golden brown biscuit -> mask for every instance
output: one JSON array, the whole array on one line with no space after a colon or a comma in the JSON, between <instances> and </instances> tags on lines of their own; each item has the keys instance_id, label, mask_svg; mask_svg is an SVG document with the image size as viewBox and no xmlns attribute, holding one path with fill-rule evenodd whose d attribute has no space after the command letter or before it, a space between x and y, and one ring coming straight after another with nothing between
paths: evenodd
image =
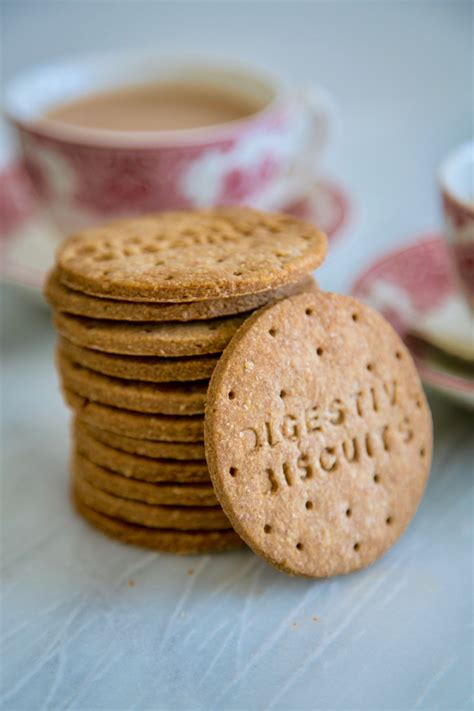
<instances>
[{"instance_id":1,"label":"golden brown biscuit","mask_svg":"<svg viewBox=\"0 0 474 711\"><path fill-rule=\"evenodd\" d=\"M62 382L64 387L77 393L90 400L113 406L145 413L155 413L167 415L189 415L202 414L204 410L208 381L192 381L188 383L149 383L138 381L121 379L98 373L72 361L59 350L57 356L57 363Z\"/></svg>"},{"instance_id":2,"label":"golden brown biscuit","mask_svg":"<svg viewBox=\"0 0 474 711\"><path fill-rule=\"evenodd\" d=\"M57 265L60 281L71 288L96 296L136 301L183 302L254 294L298 281L322 263L326 252L326 237L313 226L289 215L267 214L241 206L165 213L131 219L87 230L64 241L57 251Z\"/></svg>"},{"instance_id":3,"label":"golden brown biscuit","mask_svg":"<svg viewBox=\"0 0 474 711\"><path fill-rule=\"evenodd\" d=\"M93 486L84 479L80 471L76 471L73 476L74 488L80 498L84 504L105 515L142 526L188 531L197 530L222 530L232 528L220 506L211 507L171 506L152 505L117 497Z\"/></svg>"},{"instance_id":4,"label":"golden brown biscuit","mask_svg":"<svg viewBox=\"0 0 474 711\"><path fill-rule=\"evenodd\" d=\"M347 573L370 564L392 546L412 519L423 493L429 472L432 448L431 416L411 356L389 324L377 312L349 297L322 292L291 297L253 315L238 332L220 360L211 379L205 422L206 455L216 494L236 531L254 550L278 568L294 574L317 577Z\"/></svg>"},{"instance_id":5,"label":"golden brown biscuit","mask_svg":"<svg viewBox=\"0 0 474 711\"><path fill-rule=\"evenodd\" d=\"M178 460L146 457L141 455L127 453L113 448L95 439L88 434L76 423L74 434L77 451L95 464L105 467L124 476L150 482L187 483L210 483L206 460Z\"/></svg>"},{"instance_id":6,"label":"golden brown biscuit","mask_svg":"<svg viewBox=\"0 0 474 711\"><path fill-rule=\"evenodd\" d=\"M171 416L146 414L117 408L90 401L78 394L63 387L63 395L68 406L72 408L81 420L94 427L101 428L119 435L125 435L139 439L172 442L202 442L204 438L204 417L200 415L192 416Z\"/></svg>"},{"instance_id":7,"label":"golden brown biscuit","mask_svg":"<svg viewBox=\"0 0 474 711\"><path fill-rule=\"evenodd\" d=\"M61 351L72 360L88 368L113 377L151 382L188 381L209 379L217 362L219 354L215 354L177 358L164 358L149 356L137 356L113 354L81 347L74 344L63 337L60 341Z\"/></svg>"},{"instance_id":8,"label":"golden brown biscuit","mask_svg":"<svg viewBox=\"0 0 474 711\"><path fill-rule=\"evenodd\" d=\"M112 448L131 453L153 458L184 460L205 460L205 455L204 444L200 442L163 442L137 438L115 433L89 425L79 417L75 423L76 427L83 430L87 435Z\"/></svg>"},{"instance_id":9,"label":"golden brown biscuit","mask_svg":"<svg viewBox=\"0 0 474 711\"><path fill-rule=\"evenodd\" d=\"M81 316L110 320L151 322L207 320L251 311L290 295L316 288L316 284L312 277L306 277L295 283L286 284L278 288L244 296L179 303L158 303L134 302L91 296L72 289L61 283L57 270L54 270L49 274L45 289L45 295L49 303L58 311L62 311Z\"/></svg>"},{"instance_id":10,"label":"golden brown biscuit","mask_svg":"<svg viewBox=\"0 0 474 711\"><path fill-rule=\"evenodd\" d=\"M73 470L78 472L82 478L93 486L109 493L126 499L130 499L152 504L183 506L219 506L210 481L206 483L152 483L126 477L107 468L95 464L80 454L76 453L72 463Z\"/></svg>"},{"instance_id":11,"label":"golden brown biscuit","mask_svg":"<svg viewBox=\"0 0 474 711\"><path fill-rule=\"evenodd\" d=\"M111 353L143 356L168 357L194 356L219 352L223 350L237 329L249 314L208 321L148 323L107 321L87 318L57 312L54 317L54 326L63 337L75 344L87 348Z\"/></svg>"},{"instance_id":12,"label":"golden brown biscuit","mask_svg":"<svg viewBox=\"0 0 474 711\"><path fill-rule=\"evenodd\" d=\"M141 526L110 517L96 511L82 501L78 492L72 491L72 499L77 512L96 528L110 537L123 543L135 545L158 551L184 555L223 551L243 547L244 543L232 529L221 530L191 531L182 531Z\"/></svg>"}]
</instances>

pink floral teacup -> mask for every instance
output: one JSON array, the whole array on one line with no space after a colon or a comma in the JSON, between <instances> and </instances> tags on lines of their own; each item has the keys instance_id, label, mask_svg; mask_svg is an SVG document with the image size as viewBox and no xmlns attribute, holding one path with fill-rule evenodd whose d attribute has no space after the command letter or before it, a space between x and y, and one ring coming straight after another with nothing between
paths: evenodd
<instances>
[{"instance_id":1,"label":"pink floral teacup","mask_svg":"<svg viewBox=\"0 0 474 711\"><path fill-rule=\"evenodd\" d=\"M6 90L6 111L18 133L25 166L42 201L59 230L64 234L85 226L119 217L157 210L244 203L264 209L282 209L303 194L327 139L332 117L331 103L322 90L294 92L269 74L253 69L206 61L165 61L146 52L116 55L95 56L73 61L56 63L30 71L14 80ZM154 82L162 80L206 83L226 91L233 89L249 97L258 97L261 107L257 112L240 119L208 127L160 131L121 131L80 127L44 118L46 113L63 103L106 90Z\"/></svg>"},{"instance_id":2,"label":"pink floral teacup","mask_svg":"<svg viewBox=\"0 0 474 711\"><path fill-rule=\"evenodd\" d=\"M474 141L465 144L449 156L442 165L440 173L441 190L445 223L445 235L449 244L461 286L472 308L474 309Z\"/></svg>"}]
</instances>

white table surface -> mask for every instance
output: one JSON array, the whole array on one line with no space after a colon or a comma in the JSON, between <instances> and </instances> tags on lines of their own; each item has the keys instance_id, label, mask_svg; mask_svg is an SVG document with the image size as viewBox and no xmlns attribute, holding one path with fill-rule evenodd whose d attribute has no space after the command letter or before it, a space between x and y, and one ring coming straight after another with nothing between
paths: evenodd
<instances>
[{"instance_id":1,"label":"white table surface","mask_svg":"<svg viewBox=\"0 0 474 711\"><path fill-rule=\"evenodd\" d=\"M248 552L182 558L125 547L97 534L73 514L67 499L68 414L59 397L53 365L54 336L46 312L13 289L2 290L2 472L1 708L7 711L58 709L225 709L441 709L472 709L472 463L474 459L472 415L437 397L430 397L435 422L435 453L430 483L416 518L397 546L370 569L343 578L313 582L285 577ZM472 5L460 2L210 3L110 2L3 2L3 65L5 78L35 62L85 49L153 44L161 50L212 50L273 65L300 81L323 81L338 99L345 129L328 160L329 170L349 188L355 209L344 239L334 246L319 278L325 288L347 290L356 273L377 255L440 223L434 170L446 152L469 136L471 122Z\"/></svg>"}]
</instances>

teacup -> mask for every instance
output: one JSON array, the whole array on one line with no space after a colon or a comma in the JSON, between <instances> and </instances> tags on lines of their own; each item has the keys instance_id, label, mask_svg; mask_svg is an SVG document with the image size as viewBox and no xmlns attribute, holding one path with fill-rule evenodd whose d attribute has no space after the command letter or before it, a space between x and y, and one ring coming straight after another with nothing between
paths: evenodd
<instances>
[{"instance_id":1,"label":"teacup","mask_svg":"<svg viewBox=\"0 0 474 711\"><path fill-rule=\"evenodd\" d=\"M41 199L61 233L66 234L88 225L124 216L159 210L245 203L262 209L279 210L301 197L314 176L314 169L327 142L333 114L331 102L323 90L295 91L268 73L254 68L228 65L215 61L166 61L147 52L84 57L74 61L56 63L30 71L13 80L6 92L6 113L18 131L25 166ZM226 92L233 91L259 102L259 110L238 120L197 128L150 131L110 130L67 124L48 118L47 114L62 104L101 92L158 81L183 81L204 84Z\"/></svg>"},{"instance_id":2,"label":"teacup","mask_svg":"<svg viewBox=\"0 0 474 711\"><path fill-rule=\"evenodd\" d=\"M453 260L459 279L462 288L472 309L474 309L474 141L465 144L448 156L440 168L440 179L445 228L445 234L453 256Z\"/></svg>"}]
</instances>

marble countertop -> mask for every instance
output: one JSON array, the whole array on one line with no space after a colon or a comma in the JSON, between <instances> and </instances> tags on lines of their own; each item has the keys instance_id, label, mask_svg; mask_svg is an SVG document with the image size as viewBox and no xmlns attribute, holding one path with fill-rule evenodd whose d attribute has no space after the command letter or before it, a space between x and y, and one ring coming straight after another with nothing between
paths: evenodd
<instances>
[{"instance_id":1,"label":"marble countertop","mask_svg":"<svg viewBox=\"0 0 474 711\"><path fill-rule=\"evenodd\" d=\"M249 552L181 558L125 547L97 534L73 514L68 502L68 414L60 399L53 364L54 335L45 310L14 289L2 289L2 543L1 638L2 676L0 704L5 711L57 710L240 709L356 709L380 711L384 709L472 709L472 466L474 451L472 414L430 394L435 426L434 464L427 491L414 521L395 548L371 568L346 577L323 581L295 580L275 571ZM444 153L468 137L471 123L468 64L472 45L468 3L267 3L109 3L5 2L5 74L51 56L99 46L101 32L106 46L136 46L140 30L150 43L155 35L169 49L173 36L179 47L206 48L215 36L215 49L275 64L305 81L322 78L338 100L345 127L327 164L350 192L354 208L343 239L334 245L319 278L324 288L347 290L358 271L383 252L440 223L434 172Z\"/></svg>"}]
</instances>

